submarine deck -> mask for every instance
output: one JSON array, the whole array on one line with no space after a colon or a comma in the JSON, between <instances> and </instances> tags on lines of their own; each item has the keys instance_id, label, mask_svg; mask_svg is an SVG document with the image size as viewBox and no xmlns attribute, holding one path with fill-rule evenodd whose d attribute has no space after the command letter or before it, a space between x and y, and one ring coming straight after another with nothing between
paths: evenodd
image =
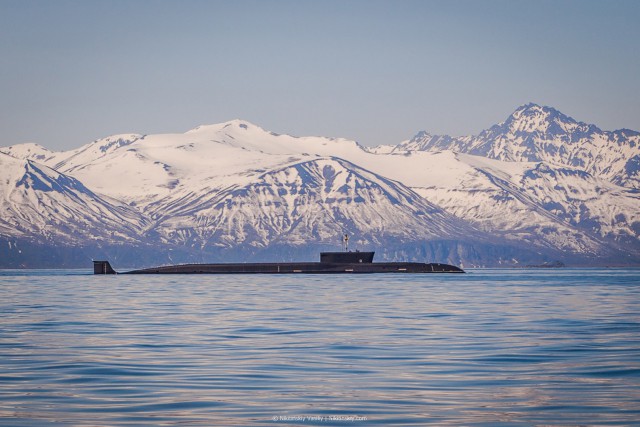
<instances>
[{"instance_id":1,"label":"submarine deck","mask_svg":"<svg viewBox=\"0 0 640 427\"><path fill-rule=\"evenodd\" d=\"M452 265L435 263L395 262L365 263L338 263L316 262L297 262L293 263L235 263L213 264L187 264L155 267L130 271L122 274L295 274L305 274L386 273L465 273L462 269Z\"/></svg>"}]
</instances>

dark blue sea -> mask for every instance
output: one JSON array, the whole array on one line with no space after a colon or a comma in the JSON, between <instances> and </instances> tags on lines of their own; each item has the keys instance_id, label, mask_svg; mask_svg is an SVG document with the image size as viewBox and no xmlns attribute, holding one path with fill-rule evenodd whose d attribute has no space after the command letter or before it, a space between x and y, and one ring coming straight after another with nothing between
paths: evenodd
<instances>
[{"instance_id":1,"label":"dark blue sea","mask_svg":"<svg viewBox=\"0 0 640 427\"><path fill-rule=\"evenodd\" d=\"M0 271L0 426L117 426L436 425L464 426L573 425L640 425L640 269L525 269L521 270L470 270L466 275L412 275L274 276L264 275L92 276L88 271Z\"/></svg>"}]
</instances>

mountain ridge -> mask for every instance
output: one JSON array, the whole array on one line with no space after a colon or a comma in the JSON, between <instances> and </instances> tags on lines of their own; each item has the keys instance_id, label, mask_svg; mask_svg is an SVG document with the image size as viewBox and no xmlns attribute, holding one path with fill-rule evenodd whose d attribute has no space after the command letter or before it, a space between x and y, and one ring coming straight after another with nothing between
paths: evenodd
<instances>
[{"instance_id":1,"label":"mountain ridge","mask_svg":"<svg viewBox=\"0 0 640 427\"><path fill-rule=\"evenodd\" d=\"M445 135L432 135L424 131L417 133L413 138L398 145L391 149L391 153L400 153L414 151L434 151L446 149L506 161L546 161L568 166L580 167L596 176L600 176L622 186L640 189L640 132L624 129L609 131L603 131L595 125L577 121L553 108L530 103L517 108L506 120L487 129L474 136L452 137Z\"/></svg>"},{"instance_id":2,"label":"mountain ridge","mask_svg":"<svg viewBox=\"0 0 640 427\"><path fill-rule=\"evenodd\" d=\"M192 262L197 260L294 257L339 244L339 236L347 230L364 249L378 248L383 258L486 265L522 265L562 260L566 263L640 263L640 197L637 186L637 131L621 130L607 133L596 126L579 122L550 107L525 104L500 123L472 137L433 136L423 131L395 146L368 148L348 139L293 136L273 133L244 120L199 126L183 133L151 135L123 134L97 140L72 151L52 152L34 143L0 148L8 156L23 159L39 170L50 170L72 180L58 189L55 202L71 207L80 196L72 191L75 182L83 186L82 197L103 208L105 218L92 218L92 207L65 209L77 214L55 223L62 237L66 228L72 231L59 242L80 242L92 233L102 237L105 229L121 230L122 236L100 238L105 252L122 253L122 243L141 248L137 263L150 259ZM28 242L47 245L45 220L56 216L41 205L41 217ZM20 214L30 205L24 200L4 208L3 221L20 225ZM28 181L6 179L0 185L5 194L14 187L26 188ZM25 238L11 232L11 224L0 228L1 238ZM31 200L43 199L46 188L31 188ZM80 224L93 224L104 231L82 231ZM10 242L3 250L12 251L16 244ZM10 163L7 157L0 157L0 163ZM13 251L8 258L20 260ZM90 249L100 255L103 249Z\"/></svg>"}]
</instances>

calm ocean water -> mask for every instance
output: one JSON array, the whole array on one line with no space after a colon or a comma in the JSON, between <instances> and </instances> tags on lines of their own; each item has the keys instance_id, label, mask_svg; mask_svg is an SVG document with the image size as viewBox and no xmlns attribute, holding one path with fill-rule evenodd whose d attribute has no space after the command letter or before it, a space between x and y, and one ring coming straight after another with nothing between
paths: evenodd
<instances>
[{"instance_id":1,"label":"calm ocean water","mask_svg":"<svg viewBox=\"0 0 640 427\"><path fill-rule=\"evenodd\" d=\"M76 271L0 271L0 426L47 426L374 425L640 425L640 269L560 269L556 270L471 270L467 275L265 276L95 276Z\"/></svg>"}]
</instances>

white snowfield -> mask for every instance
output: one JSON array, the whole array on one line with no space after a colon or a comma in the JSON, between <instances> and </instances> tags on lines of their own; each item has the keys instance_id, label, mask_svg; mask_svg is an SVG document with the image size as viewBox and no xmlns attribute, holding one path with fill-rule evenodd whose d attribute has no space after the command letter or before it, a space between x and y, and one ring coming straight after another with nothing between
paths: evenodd
<instances>
[{"instance_id":1,"label":"white snowfield","mask_svg":"<svg viewBox=\"0 0 640 427\"><path fill-rule=\"evenodd\" d=\"M242 120L199 127L181 134L111 136L67 152L52 152L33 143L0 148L0 190L2 194L1 236L63 236L70 241L85 239L89 229L93 239L138 240L155 233L161 241L193 247L232 247L240 243L263 248L273 244L302 245L309 241L332 242L346 229L363 244L384 245L387 238L410 243L438 239L460 241L497 242L576 254L599 255L616 249L639 255L640 209L639 178L640 134L632 131L603 132L594 126L579 123L550 108L530 104L520 108L504 122L474 137L453 138L422 133L396 146L366 148L351 140L274 134Z\"/></svg>"},{"instance_id":2,"label":"white snowfield","mask_svg":"<svg viewBox=\"0 0 640 427\"><path fill-rule=\"evenodd\" d=\"M143 230L149 224L136 210L117 200L95 194L76 179L58 172L48 167L29 160L22 160L0 153L0 178L2 194L0 201L0 210L2 214L0 221L0 235L5 236L24 236L52 242L71 243L77 241L79 236L86 240L120 240L125 242L138 241L139 230Z\"/></svg>"}]
</instances>

